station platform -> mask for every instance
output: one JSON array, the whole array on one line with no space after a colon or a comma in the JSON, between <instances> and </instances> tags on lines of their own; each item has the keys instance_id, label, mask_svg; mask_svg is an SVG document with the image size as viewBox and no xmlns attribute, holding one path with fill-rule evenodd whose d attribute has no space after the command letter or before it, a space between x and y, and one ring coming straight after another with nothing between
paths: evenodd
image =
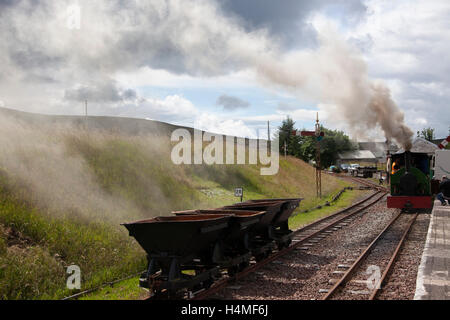
<instances>
[{"instance_id":1,"label":"station platform","mask_svg":"<svg viewBox=\"0 0 450 320\"><path fill-rule=\"evenodd\" d=\"M442 206L439 200L435 200L431 216L427 237L418 272L416 284L415 300L450 300L450 206Z\"/></svg>"}]
</instances>

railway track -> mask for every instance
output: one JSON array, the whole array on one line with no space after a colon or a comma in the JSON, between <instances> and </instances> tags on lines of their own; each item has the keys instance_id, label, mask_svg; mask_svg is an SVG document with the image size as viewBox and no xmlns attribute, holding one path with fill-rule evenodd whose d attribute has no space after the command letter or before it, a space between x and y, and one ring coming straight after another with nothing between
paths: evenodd
<instances>
[{"instance_id":1,"label":"railway track","mask_svg":"<svg viewBox=\"0 0 450 320\"><path fill-rule=\"evenodd\" d=\"M146 270L144 270L138 273L134 273L116 280L111 281L103 283L100 285L94 288L87 289L72 295L63 298L60 300L76 300L83 297L88 295L89 294L96 292L106 287L110 286L110 287L120 282L130 279L139 275L143 272Z\"/></svg>"},{"instance_id":2,"label":"railway track","mask_svg":"<svg viewBox=\"0 0 450 320\"><path fill-rule=\"evenodd\" d=\"M226 276L215 283L209 288L189 293L187 299L198 300L204 300L214 295L233 282L243 278L249 274L256 271L271 262L287 254L293 250L304 250L325 238L330 234L349 224L357 215L365 210L379 201L385 196L386 192L377 189L376 192L355 204L294 231L293 232L292 244L288 247L274 253L267 258L258 262L252 261L249 267L231 277Z\"/></svg>"},{"instance_id":3,"label":"railway track","mask_svg":"<svg viewBox=\"0 0 450 320\"><path fill-rule=\"evenodd\" d=\"M377 190L386 192L390 191L386 187L375 183L367 179L363 178L348 176L344 175L340 175L340 177L345 179L353 181L367 187Z\"/></svg>"},{"instance_id":4,"label":"railway track","mask_svg":"<svg viewBox=\"0 0 450 320\"><path fill-rule=\"evenodd\" d=\"M337 266L347 270L345 271L336 270L335 273L343 275L338 279L331 279L330 281L333 285L331 289L323 289L327 293L323 296L322 300L335 299L343 299L374 300L381 291L385 283L403 244L417 217L418 213L412 216L404 214L399 210L384 229L378 235L362 252L351 265L342 264ZM368 274L372 276L367 279Z\"/></svg>"}]
</instances>

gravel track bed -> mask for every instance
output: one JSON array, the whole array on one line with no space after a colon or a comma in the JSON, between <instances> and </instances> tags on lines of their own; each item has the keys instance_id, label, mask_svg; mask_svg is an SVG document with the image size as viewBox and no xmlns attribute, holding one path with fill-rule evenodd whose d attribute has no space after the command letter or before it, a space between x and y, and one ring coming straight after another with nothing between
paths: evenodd
<instances>
[{"instance_id":1,"label":"gravel track bed","mask_svg":"<svg viewBox=\"0 0 450 320\"><path fill-rule=\"evenodd\" d=\"M421 260L422 253L424 248L430 220L430 214L425 213L419 215L412 227L399 254L390 274L387 282L382 291L377 298L380 300L412 300L415 294L417 273Z\"/></svg>"},{"instance_id":2,"label":"gravel track bed","mask_svg":"<svg viewBox=\"0 0 450 320\"><path fill-rule=\"evenodd\" d=\"M398 218L377 242L373 248L357 268L351 278L350 281L343 285L331 298L341 300L351 300L368 299L370 294L372 293L372 290L365 281L370 280L372 276L376 275L377 267L379 272L379 276L381 276L385 270L391 257L395 250L403 234L412 218L412 215L401 214ZM372 281L376 281L372 277Z\"/></svg>"},{"instance_id":3,"label":"gravel track bed","mask_svg":"<svg viewBox=\"0 0 450 320\"><path fill-rule=\"evenodd\" d=\"M240 300L249 299L254 300L263 299L284 300L320 299L325 293L319 293L319 289L327 289L331 287L330 279L340 277L333 274L339 264L348 264L356 259L358 255L378 234L395 214L396 209L387 209L385 198L360 214L347 226L334 232L307 250L295 250L289 254L276 260L252 274L241 280L237 281L213 297L219 299L233 299Z\"/></svg>"}]
</instances>

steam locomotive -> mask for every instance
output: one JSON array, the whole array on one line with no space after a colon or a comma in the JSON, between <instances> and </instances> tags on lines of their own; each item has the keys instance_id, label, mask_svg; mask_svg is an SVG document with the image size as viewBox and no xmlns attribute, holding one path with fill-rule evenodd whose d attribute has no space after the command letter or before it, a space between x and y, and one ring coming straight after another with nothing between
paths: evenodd
<instances>
[{"instance_id":1,"label":"steam locomotive","mask_svg":"<svg viewBox=\"0 0 450 320\"><path fill-rule=\"evenodd\" d=\"M390 174L391 187L390 194L387 198L387 208L420 209L432 208L433 199L432 201L431 179L432 175L431 166L432 156L426 153L406 151L392 155L392 170Z\"/></svg>"}]
</instances>

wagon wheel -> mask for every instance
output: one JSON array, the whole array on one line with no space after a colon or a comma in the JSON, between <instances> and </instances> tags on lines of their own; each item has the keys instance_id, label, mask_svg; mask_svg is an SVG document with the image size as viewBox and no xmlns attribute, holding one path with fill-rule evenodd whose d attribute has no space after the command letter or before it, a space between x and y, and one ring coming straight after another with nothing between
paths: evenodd
<instances>
[{"instance_id":1,"label":"wagon wheel","mask_svg":"<svg viewBox=\"0 0 450 320\"><path fill-rule=\"evenodd\" d=\"M239 267L238 265L236 266L231 266L227 268L228 275L231 277L232 277L239 272Z\"/></svg>"},{"instance_id":2,"label":"wagon wheel","mask_svg":"<svg viewBox=\"0 0 450 320\"><path fill-rule=\"evenodd\" d=\"M239 264L239 271L241 271L247 268L250 264L250 262L249 261L245 261Z\"/></svg>"},{"instance_id":3,"label":"wagon wheel","mask_svg":"<svg viewBox=\"0 0 450 320\"><path fill-rule=\"evenodd\" d=\"M293 240L290 239L286 240L287 241L277 243L277 246L279 250L282 250L284 248L290 247L288 246L290 245L292 241Z\"/></svg>"},{"instance_id":4,"label":"wagon wheel","mask_svg":"<svg viewBox=\"0 0 450 320\"><path fill-rule=\"evenodd\" d=\"M280 250L280 251L285 247L285 243L283 242L278 242L277 245L278 250Z\"/></svg>"},{"instance_id":5,"label":"wagon wheel","mask_svg":"<svg viewBox=\"0 0 450 320\"><path fill-rule=\"evenodd\" d=\"M255 259L257 262L261 261L265 259L266 255L265 253L262 253L255 255Z\"/></svg>"},{"instance_id":6,"label":"wagon wheel","mask_svg":"<svg viewBox=\"0 0 450 320\"><path fill-rule=\"evenodd\" d=\"M265 259L271 255L272 251L273 250L267 250L255 256L255 260L258 262Z\"/></svg>"},{"instance_id":7,"label":"wagon wheel","mask_svg":"<svg viewBox=\"0 0 450 320\"><path fill-rule=\"evenodd\" d=\"M203 287L206 289L210 287L211 287L211 286L214 282L215 281L211 278L210 278L207 280L203 281Z\"/></svg>"}]
</instances>

